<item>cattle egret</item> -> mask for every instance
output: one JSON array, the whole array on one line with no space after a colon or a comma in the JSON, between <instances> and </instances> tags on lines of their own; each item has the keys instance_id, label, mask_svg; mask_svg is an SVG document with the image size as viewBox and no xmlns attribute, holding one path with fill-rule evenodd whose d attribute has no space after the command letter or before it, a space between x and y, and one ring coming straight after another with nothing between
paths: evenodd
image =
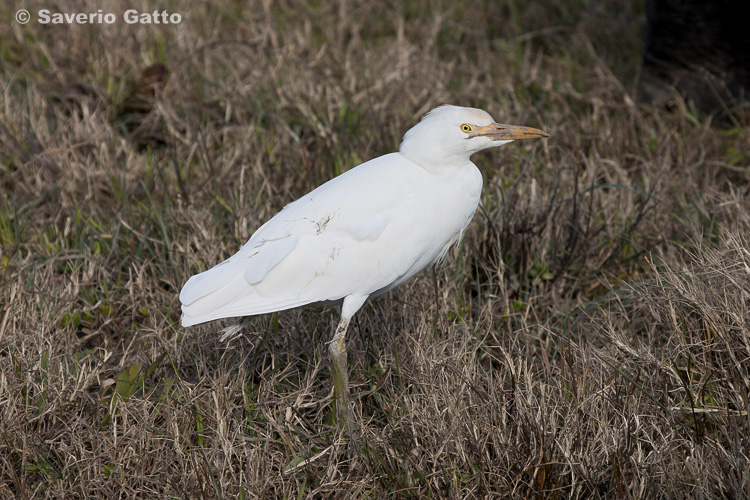
<instances>
[{"instance_id":1,"label":"cattle egret","mask_svg":"<svg viewBox=\"0 0 750 500\"><path fill-rule=\"evenodd\" d=\"M532 128L497 124L487 112L478 109L444 105L433 110L405 134L399 151L370 160L334 178L287 206L257 230L236 254L209 270L191 277L180 292L184 327L222 318L263 314L311 304L340 304L341 317L329 346L339 425L344 421L349 425L347 359L345 335L351 319L367 300L394 288L443 258L449 249L459 242L478 205L482 187L482 174L470 160L471 154L516 140L549 137L546 132Z\"/></svg>"}]
</instances>

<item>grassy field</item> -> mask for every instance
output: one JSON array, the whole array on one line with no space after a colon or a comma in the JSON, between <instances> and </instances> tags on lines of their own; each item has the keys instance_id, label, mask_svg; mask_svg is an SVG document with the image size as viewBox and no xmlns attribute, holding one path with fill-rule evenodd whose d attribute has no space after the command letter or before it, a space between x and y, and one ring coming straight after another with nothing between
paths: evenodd
<instances>
[{"instance_id":1,"label":"grassy field","mask_svg":"<svg viewBox=\"0 0 750 500\"><path fill-rule=\"evenodd\" d=\"M75 2L79 12L114 12L114 24L46 25L35 22L39 8L62 13L65 3L29 2L0 9L0 498L748 498L750 490L750 133L736 123L717 124L683 104L670 114L634 99L645 23L643 7L632 1L327 2ZM396 150L404 132L432 107L445 103L481 107L502 122L543 128L551 138L511 144L473 157L486 179L482 202L461 246L439 267L365 306L349 329L349 366L361 448L344 445L334 425L327 342L337 321L335 310L310 308L251 318L230 341L220 342L221 330L238 320L224 320L187 329L180 327L179 290L188 277L233 254L255 229L287 203L360 162ZM126 24L121 15L128 7L181 13L181 24ZM21 6L33 14L26 26L13 20Z\"/></svg>"}]
</instances>

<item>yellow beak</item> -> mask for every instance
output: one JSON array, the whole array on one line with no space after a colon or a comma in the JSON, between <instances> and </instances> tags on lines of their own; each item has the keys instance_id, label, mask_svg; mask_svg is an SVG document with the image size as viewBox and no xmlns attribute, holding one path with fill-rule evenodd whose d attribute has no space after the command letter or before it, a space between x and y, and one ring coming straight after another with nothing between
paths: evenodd
<instances>
[{"instance_id":1,"label":"yellow beak","mask_svg":"<svg viewBox=\"0 0 750 500\"><path fill-rule=\"evenodd\" d=\"M493 140L508 140L531 139L549 137L549 134L541 130L528 127L493 123L490 125L476 128L470 135L470 137L483 136L489 137Z\"/></svg>"}]
</instances>

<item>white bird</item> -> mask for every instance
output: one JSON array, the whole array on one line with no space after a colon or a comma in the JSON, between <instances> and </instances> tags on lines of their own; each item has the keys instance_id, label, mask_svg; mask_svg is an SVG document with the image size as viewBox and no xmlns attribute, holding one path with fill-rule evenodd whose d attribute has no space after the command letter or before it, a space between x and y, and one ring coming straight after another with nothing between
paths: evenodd
<instances>
[{"instance_id":1,"label":"white bird","mask_svg":"<svg viewBox=\"0 0 750 500\"><path fill-rule=\"evenodd\" d=\"M366 300L392 289L443 258L451 246L459 242L478 205L483 182L480 171L470 160L471 154L516 140L549 137L546 132L532 128L497 124L487 112L478 109L444 105L431 111L404 135L399 151L370 160L334 178L287 206L257 230L236 254L209 270L191 277L180 292L184 327L222 318L263 314L311 304L340 304L341 318L329 347L332 360L339 423L344 419L349 425L347 360L344 338L350 321Z\"/></svg>"}]
</instances>

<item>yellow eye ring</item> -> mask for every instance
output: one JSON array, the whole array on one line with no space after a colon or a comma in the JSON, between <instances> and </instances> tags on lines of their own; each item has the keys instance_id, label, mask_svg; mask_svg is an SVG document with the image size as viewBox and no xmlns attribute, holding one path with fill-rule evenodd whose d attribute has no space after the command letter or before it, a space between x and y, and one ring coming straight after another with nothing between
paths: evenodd
<instances>
[{"instance_id":1,"label":"yellow eye ring","mask_svg":"<svg viewBox=\"0 0 750 500\"><path fill-rule=\"evenodd\" d=\"M463 132L467 133L471 132L472 128L470 125L466 124L462 124L460 127Z\"/></svg>"}]
</instances>

